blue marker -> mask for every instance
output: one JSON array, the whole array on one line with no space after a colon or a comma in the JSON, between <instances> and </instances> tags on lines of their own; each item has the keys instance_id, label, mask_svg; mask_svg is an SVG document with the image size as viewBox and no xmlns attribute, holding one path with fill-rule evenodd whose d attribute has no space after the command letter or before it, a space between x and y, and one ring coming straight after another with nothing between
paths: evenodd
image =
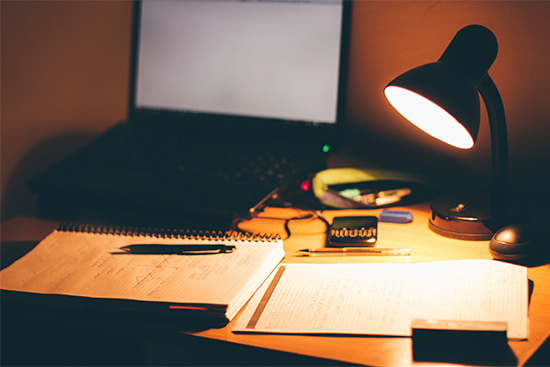
<instances>
[{"instance_id":1,"label":"blue marker","mask_svg":"<svg viewBox=\"0 0 550 367\"><path fill-rule=\"evenodd\" d=\"M379 217L379 221L381 222L398 223L409 223L413 221L413 214L407 211L389 210L384 210L380 213Z\"/></svg>"}]
</instances>

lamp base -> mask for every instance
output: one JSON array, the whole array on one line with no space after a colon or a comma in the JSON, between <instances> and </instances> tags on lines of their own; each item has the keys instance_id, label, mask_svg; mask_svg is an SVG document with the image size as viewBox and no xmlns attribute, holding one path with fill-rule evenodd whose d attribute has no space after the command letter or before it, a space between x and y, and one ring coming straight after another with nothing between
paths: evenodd
<instances>
[{"instance_id":1,"label":"lamp base","mask_svg":"<svg viewBox=\"0 0 550 367\"><path fill-rule=\"evenodd\" d=\"M431 203L431 215L429 221L429 228L434 232L443 236L457 239L481 241L482 240L490 240L494 233L490 226L490 206L488 198L482 194L469 192L449 195L436 200Z\"/></svg>"}]
</instances>

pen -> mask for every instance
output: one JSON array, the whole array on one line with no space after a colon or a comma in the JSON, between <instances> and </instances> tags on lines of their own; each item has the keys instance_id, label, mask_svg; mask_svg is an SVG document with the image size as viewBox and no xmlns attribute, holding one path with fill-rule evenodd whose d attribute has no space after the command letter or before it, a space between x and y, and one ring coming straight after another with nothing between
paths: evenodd
<instances>
[{"instance_id":1,"label":"pen","mask_svg":"<svg viewBox=\"0 0 550 367\"><path fill-rule=\"evenodd\" d=\"M232 252L237 248L233 245L217 244L193 244L175 245L166 244L168 245L156 244L135 244L121 247L120 249L129 253L136 254L169 254L192 255L226 253Z\"/></svg>"},{"instance_id":2,"label":"pen","mask_svg":"<svg viewBox=\"0 0 550 367\"><path fill-rule=\"evenodd\" d=\"M316 248L304 249L297 251L298 254L306 256L407 256L411 254L411 250L408 248L372 248L350 247L343 248Z\"/></svg>"}]
</instances>

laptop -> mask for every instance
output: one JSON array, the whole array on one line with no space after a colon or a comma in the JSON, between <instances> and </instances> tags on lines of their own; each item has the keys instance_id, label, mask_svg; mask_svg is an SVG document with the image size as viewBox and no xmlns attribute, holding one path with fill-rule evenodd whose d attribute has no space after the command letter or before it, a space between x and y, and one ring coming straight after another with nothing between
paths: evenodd
<instances>
[{"instance_id":1,"label":"laptop","mask_svg":"<svg viewBox=\"0 0 550 367\"><path fill-rule=\"evenodd\" d=\"M309 174L325 167L327 155L338 147L344 121L351 13L351 1L337 0L283 1L261 1L204 0L192 1L157 0L134 2L128 121L118 124L85 146L29 181L29 188L38 194L37 205L38 215L76 220L142 221L146 223L173 221L179 223L181 218L218 215L222 217L249 216L260 211L267 201L283 193Z\"/></svg>"}]
</instances>

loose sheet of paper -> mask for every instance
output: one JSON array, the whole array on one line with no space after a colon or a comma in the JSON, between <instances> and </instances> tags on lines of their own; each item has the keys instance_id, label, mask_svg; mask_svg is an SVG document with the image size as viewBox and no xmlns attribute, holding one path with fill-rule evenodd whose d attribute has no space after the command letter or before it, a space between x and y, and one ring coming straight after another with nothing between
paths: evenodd
<instances>
[{"instance_id":1,"label":"loose sheet of paper","mask_svg":"<svg viewBox=\"0 0 550 367\"><path fill-rule=\"evenodd\" d=\"M508 323L508 338L525 339L528 333L528 284L526 268L490 260L460 260L452 261L410 264L288 264L280 265L278 269L255 295L237 322L233 330L237 332L253 332L319 334L357 334L411 336L411 319L467 320L472 321L503 321Z\"/></svg>"},{"instance_id":2,"label":"loose sheet of paper","mask_svg":"<svg viewBox=\"0 0 550 367\"><path fill-rule=\"evenodd\" d=\"M119 247L131 244L146 243L213 243L209 240L185 239L161 239L149 236L127 236L104 234L54 231L29 253L1 272L1 289L23 292L66 295L97 298L109 298L161 302L225 305L243 305L285 255L280 241L264 242L226 240L222 243L235 244L237 248L233 253L189 256L179 255L140 255L124 253Z\"/></svg>"}]
</instances>

